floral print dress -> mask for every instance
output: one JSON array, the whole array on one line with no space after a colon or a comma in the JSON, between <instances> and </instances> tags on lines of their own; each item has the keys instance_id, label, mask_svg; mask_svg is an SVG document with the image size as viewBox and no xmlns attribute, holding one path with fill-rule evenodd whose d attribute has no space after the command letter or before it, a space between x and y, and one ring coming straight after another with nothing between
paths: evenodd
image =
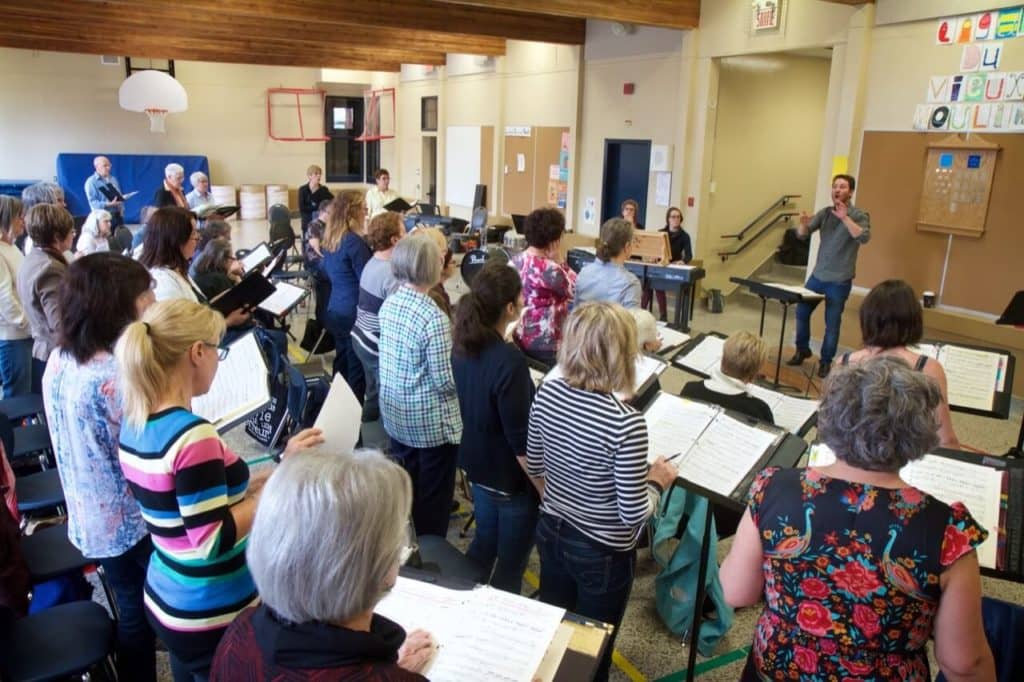
<instances>
[{"instance_id":1,"label":"floral print dress","mask_svg":"<svg viewBox=\"0 0 1024 682\"><path fill-rule=\"evenodd\" d=\"M756 626L752 653L743 679L782 680L931 680L925 647L941 597L939 574L984 541L989 533L975 522L962 503L949 506L913 487L891 489L830 478L814 469L769 469L759 474L750 490L749 508L761 536L766 605Z\"/></svg>"},{"instance_id":2,"label":"floral print dress","mask_svg":"<svg viewBox=\"0 0 1024 682\"><path fill-rule=\"evenodd\" d=\"M566 264L526 252L519 258L518 265L523 285L524 311L515 334L516 343L526 352L557 352L562 336L562 329L575 293L576 275Z\"/></svg>"}]
</instances>

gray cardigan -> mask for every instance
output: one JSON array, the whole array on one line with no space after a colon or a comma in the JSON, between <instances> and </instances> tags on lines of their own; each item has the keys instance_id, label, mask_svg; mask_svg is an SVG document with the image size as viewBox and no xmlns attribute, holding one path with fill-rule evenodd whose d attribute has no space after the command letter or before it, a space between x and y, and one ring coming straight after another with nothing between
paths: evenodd
<instances>
[{"instance_id":1,"label":"gray cardigan","mask_svg":"<svg viewBox=\"0 0 1024 682\"><path fill-rule=\"evenodd\" d=\"M58 289L68 270L67 265L40 248L36 245L27 255L17 275L17 285L18 293L28 317L33 339L32 358L45 362L56 345L59 316L58 297Z\"/></svg>"}]
</instances>

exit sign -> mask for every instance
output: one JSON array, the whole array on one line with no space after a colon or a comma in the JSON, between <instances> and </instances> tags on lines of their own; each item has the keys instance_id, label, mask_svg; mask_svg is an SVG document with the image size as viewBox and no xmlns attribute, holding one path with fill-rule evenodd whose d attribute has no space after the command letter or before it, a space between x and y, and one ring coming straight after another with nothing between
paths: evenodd
<instances>
[{"instance_id":1,"label":"exit sign","mask_svg":"<svg viewBox=\"0 0 1024 682\"><path fill-rule=\"evenodd\" d=\"M751 27L754 32L773 30L778 29L780 24L781 6L782 0L753 0L751 12Z\"/></svg>"}]
</instances>

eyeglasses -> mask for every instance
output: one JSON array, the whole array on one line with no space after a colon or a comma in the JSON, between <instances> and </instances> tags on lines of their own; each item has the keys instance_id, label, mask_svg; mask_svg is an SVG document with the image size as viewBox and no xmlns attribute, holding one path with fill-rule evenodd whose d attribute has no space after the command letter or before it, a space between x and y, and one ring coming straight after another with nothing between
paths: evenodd
<instances>
[{"instance_id":1,"label":"eyeglasses","mask_svg":"<svg viewBox=\"0 0 1024 682\"><path fill-rule=\"evenodd\" d=\"M217 350L218 359L221 361L225 360L227 358L230 351L230 346L219 346L215 344L203 341L202 343L206 346Z\"/></svg>"}]
</instances>

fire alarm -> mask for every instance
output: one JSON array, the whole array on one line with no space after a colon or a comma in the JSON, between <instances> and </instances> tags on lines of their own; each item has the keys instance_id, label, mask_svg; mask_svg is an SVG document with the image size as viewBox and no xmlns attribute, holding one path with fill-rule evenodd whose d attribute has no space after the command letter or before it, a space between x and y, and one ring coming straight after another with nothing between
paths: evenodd
<instances>
[{"instance_id":1,"label":"fire alarm","mask_svg":"<svg viewBox=\"0 0 1024 682\"><path fill-rule=\"evenodd\" d=\"M623 84L623 95L630 95L634 94L635 84L631 82L628 82Z\"/></svg>"},{"instance_id":2,"label":"fire alarm","mask_svg":"<svg viewBox=\"0 0 1024 682\"><path fill-rule=\"evenodd\" d=\"M693 196L689 196L687 199L687 206L690 207L694 207L695 204L695 200Z\"/></svg>"}]
</instances>

